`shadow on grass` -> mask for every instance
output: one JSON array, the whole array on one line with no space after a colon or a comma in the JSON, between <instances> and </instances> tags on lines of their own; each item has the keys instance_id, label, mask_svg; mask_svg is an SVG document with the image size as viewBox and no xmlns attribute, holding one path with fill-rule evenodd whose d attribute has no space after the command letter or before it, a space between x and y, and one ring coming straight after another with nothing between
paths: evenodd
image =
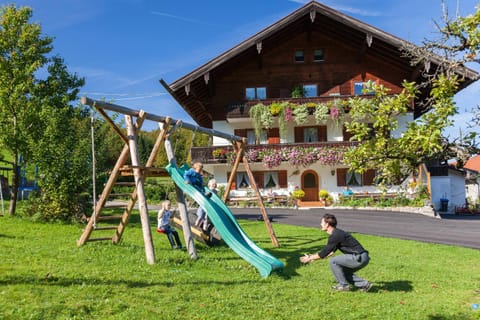
<instances>
[{"instance_id":1,"label":"shadow on grass","mask_svg":"<svg viewBox=\"0 0 480 320\"><path fill-rule=\"evenodd\" d=\"M285 262L284 268L276 271L278 275L287 280L294 276L298 276L297 269L304 265L299 260L300 257L306 253L313 253L317 252L323 248L323 245L318 245L318 242L323 241L327 236L322 236L317 238L298 236L289 237L278 237L280 247L273 250L268 250L271 254Z\"/></svg>"},{"instance_id":2,"label":"shadow on grass","mask_svg":"<svg viewBox=\"0 0 480 320\"><path fill-rule=\"evenodd\" d=\"M396 280L398 281L384 282L375 282L373 288L369 291L371 292L384 291L388 291L392 292L394 291L409 292L413 290L413 287L411 281L407 280Z\"/></svg>"},{"instance_id":3,"label":"shadow on grass","mask_svg":"<svg viewBox=\"0 0 480 320\"><path fill-rule=\"evenodd\" d=\"M233 285L246 284L257 285L258 281L254 280L232 281L217 281L196 279L188 279L184 281L174 280L176 281L163 281L155 282L147 281L113 280L109 280L98 278L79 277L77 278L59 277L49 274L42 276L33 275L11 276L0 280L0 285L30 285L59 286L68 287L77 285L82 286L89 285L93 286L114 285L123 285L132 288L141 288L161 286L167 287L199 285L210 286L213 284L225 286Z\"/></svg>"}]
</instances>

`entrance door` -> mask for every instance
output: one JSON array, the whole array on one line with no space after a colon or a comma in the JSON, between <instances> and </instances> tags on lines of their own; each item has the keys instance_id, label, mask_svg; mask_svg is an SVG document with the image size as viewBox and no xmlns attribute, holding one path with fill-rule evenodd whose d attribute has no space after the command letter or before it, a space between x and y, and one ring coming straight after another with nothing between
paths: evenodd
<instances>
[{"instance_id":1,"label":"entrance door","mask_svg":"<svg viewBox=\"0 0 480 320\"><path fill-rule=\"evenodd\" d=\"M319 185L318 180L318 176L316 172L312 170L306 170L302 175L302 190L304 190L305 194L304 199L303 197L302 201L318 201L318 191L319 191L318 187Z\"/></svg>"}]
</instances>

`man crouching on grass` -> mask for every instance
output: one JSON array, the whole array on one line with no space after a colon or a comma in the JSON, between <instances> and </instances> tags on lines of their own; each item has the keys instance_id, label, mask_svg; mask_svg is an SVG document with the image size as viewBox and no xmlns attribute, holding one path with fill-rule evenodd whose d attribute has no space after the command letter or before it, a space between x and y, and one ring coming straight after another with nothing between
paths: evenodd
<instances>
[{"instance_id":1,"label":"man crouching on grass","mask_svg":"<svg viewBox=\"0 0 480 320\"><path fill-rule=\"evenodd\" d=\"M315 260L322 259L332 256L336 250L340 250L343 254L332 257L330 261L330 267L338 283L331 288L338 291L350 291L349 283L362 291L366 292L370 290L373 284L353 273L368 265L370 259L368 253L356 239L348 233L340 229L336 228L337 224L337 220L335 216L331 214L325 214L321 221L321 228L329 234L328 242L322 250L315 254L306 254L300 258L300 262L307 264Z\"/></svg>"}]
</instances>

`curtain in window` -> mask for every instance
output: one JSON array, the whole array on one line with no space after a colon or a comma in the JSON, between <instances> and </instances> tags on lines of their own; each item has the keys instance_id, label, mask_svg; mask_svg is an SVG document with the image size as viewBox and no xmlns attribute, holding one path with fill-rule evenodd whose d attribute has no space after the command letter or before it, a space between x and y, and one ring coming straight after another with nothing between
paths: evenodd
<instances>
[{"instance_id":1,"label":"curtain in window","mask_svg":"<svg viewBox=\"0 0 480 320\"><path fill-rule=\"evenodd\" d=\"M318 128L314 127L310 127L308 128L304 128L304 142L318 142Z\"/></svg>"},{"instance_id":2,"label":"curtain in window","mask_svg":"<svg viewBox=\"0 0 480 320\"><path fill-rule=\"evenodd\" d=\"M262 130L261 133L260 140L260 144L268 144L268 132L266 130Z\"/></svg>"},{"instance_id":3,"label":"curtain in window","mask_svg":"<svg viewBox=\"0 0 480 320\"><path fill-rule=\"evenodd\" d=\"M347 174L347 185L350 186L361 186L361 174L350 171L348 171Z\"/></svg>"},{"instance_id":4,"label":"curtain in window","mask_svg":"<svg viewBox=\"0 0 480 320\"><path fill-rule=\"evenodd\" d=\"M256 138L254 130L248 130L247 133L247 144L256 144Z\"/></svg>"},{"instance_id":5,"label":"curtain in window","mask_svg":"<svg viewBox=\"0 0 480 320\"><path fill-rule=\"evenodd\" d=\"M241 173L237 173L237 179L236 183L238 187L239 188L246 188L250 186L250 184L248 176L245 172L239 172Z\"/></svg>"},{"instance_id":6,"label":"curtain in window","mask_svg":"<svg viewBox=\"0 0 480 320\"><path fill-rule=\"evenodd\" d=\"M264 187L267 188L276 188L279 186L278 181L278 173L276 172L265 172L264 177Z\"/></svg>"}]
</instances>

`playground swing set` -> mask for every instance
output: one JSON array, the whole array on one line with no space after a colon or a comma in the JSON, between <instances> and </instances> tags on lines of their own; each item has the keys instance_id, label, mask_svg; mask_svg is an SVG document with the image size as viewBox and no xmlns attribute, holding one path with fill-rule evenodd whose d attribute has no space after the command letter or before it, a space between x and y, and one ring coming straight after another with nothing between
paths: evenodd
<instances>
[{"instance_id":1,"label":"playground swing set","mask_svg":"<svg viewBox=\"0 0 480 320\"><path fill-rule=\"evenodd\" d=\"M283 268L283 263L256 245L245 233L239 225L230 210L225 204L229 195L238 167L241 161L251 182L251 186L256 197L265 223L274 247L280 246L272 227L247 159L244 155L246 143L245 138L206 128L201 127L170 118L147 113L142 110L135 110L102 101L94 100L84 96L80 102L96 110L113 129L125 144L98 200L94 202L94 210L81 236L77 241L77 245L81 246L91 241L108 240L117 245L120 241L135 205L138 201L138 209L141 223L147 264L155 264L155 256L144 188L144 182L147 177L162 176L170 176L174 182L176 197L180 219L175 222L182 227L187 250L191 259L197 260L197 254L192 233L195 234L195 229L190 225L184 193L186 194L206 210L213 224L226 244L241 257L251 264L255 266L263 277L267 277L273 270ZM206 198L203 193L183 181L183 172L188 166L177 167L174 150L172 149L171 136L180 127L193 131L223 138L231 142L236 156L222 199L215 195L210 198ZM141 165L138 153L137 136L145 120L156 121L161 129L148 158L145 164ZM119 204L109 200L117 196L112 192L115 185L128 185L132 187L132 191L126 204ZM169 164L166 168L153 167L154 162L163 143ZM125 115L126 134L120 129L108 115L107 110ZM92 237L93 232L114 230L114 235L105 237ZM122 176L133 176L134 180L129 183L116 181ZM120 208L124 212L120 215L116 215L109 212L109 208ZM102 224L110 221L110 225ZM111 225L116 220L118 224ZM127 164L129 159L131 164Z\"/></svg>"}]
</instances>

